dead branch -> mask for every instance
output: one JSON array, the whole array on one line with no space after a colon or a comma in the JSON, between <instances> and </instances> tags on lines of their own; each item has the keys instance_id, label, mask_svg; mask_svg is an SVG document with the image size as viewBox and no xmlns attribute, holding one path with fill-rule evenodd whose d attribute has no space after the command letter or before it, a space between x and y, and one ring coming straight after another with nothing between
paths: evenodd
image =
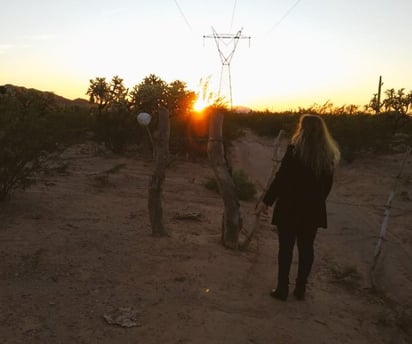
<instances>
[{"instance_id":1,"label":"dead branch","mask_svg":"<svg viewBox=\"0 0 412 344\"><path fill-rule=\"evenodd\" d=\"M274 147L272 161L273 161L272 168L271 172L268 179L267 179L265 187L258 200L256 206L261 202L272 182L275 177L279 167L282 159L285 152L282 148L282 140L286 137L284 130L280 130L279 133L274 142L273 149ZM245 240L238 246L242 250L247 250L248 247L254 235L259 227L260 223L260 214L255 214L255 219L251 231L247 233Z\"/></svg>"}]
</instances>

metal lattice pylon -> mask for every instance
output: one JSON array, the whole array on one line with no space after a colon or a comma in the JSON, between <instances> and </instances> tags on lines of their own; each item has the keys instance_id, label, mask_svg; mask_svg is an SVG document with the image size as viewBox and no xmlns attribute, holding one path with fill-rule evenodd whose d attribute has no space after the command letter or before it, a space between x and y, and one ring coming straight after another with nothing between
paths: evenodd
<instances>
[{"instance_id":1,"label":"metal lattice pylon","mask_svg":"<svg viewBox=\"0 0 412 344\"><path fill-rule=\"evenodd\" d=\"M216 46L218 50L222 65L221 68L218 96L221 97L226 93L226 95L229 99L230 108L232 108L232 93L231 76L230 65L238 44L240 39L247 39L250 41L251 37L242 35L243 27L235 34L218 34L212 26L213 35L204 35L203 38L212 38L215 40ZM223 85L225 78L228 84L228 92L222 92L223 88Z\"/></svg>"}]
</instances>

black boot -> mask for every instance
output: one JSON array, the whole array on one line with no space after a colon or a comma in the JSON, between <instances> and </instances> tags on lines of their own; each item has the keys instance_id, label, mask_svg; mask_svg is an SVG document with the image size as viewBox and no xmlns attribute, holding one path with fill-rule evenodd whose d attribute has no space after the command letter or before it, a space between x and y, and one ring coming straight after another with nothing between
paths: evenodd
<instances>
[{"instance_id":1,"label":"black boot","mask_svg":"<svg viewBox=\"0 0 412 344\"><path fill-rule=\"evenodd\" d=\"M298 300L304 300L305 298L306 287L306 283L301 283L297 282L295 286L295 288L293 293L294 297Z\"/></svg>"},{"instance_id":2,"label":"black boot","mask_svg":"<svg viewBox=\"0 0 412 344\"><path fill-rule=\"evenodd\" d=\"M277 285L279 286L275 289L271 289L273 290L269 293L272 297L282 301L286 301L288 297L288 292L289 292L287 284L286 286L281 286Z\"/></svg>"}]
</instances>

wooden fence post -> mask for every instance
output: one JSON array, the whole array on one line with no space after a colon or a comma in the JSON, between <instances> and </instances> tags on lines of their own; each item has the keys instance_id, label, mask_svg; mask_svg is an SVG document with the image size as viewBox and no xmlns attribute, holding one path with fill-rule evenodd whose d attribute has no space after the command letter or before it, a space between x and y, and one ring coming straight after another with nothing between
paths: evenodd
<instances>
[{"instance_id":1,"label":"wooden fence post","mask_svg":"<svg viewBox=\"0 0 412 344\"><path fill-rule=\"evenodd\" d=\"M240 206L234 182L230 173L226 162L223 141L222 128L224 116L223 112L218 110L211 113L209 128L209 137L207 150L210 163L213 169L220 193L223 199L224 208L222 228L222 244L226 247L232 249L238 249L238 239L242 224L240 213Z\"/></svg>"},{"instance_id":2,"label":"wooden fence post","mask_svg":"<svg viewBox=\"0 0 412 344\"><path fill-rule=\"evenodd\" d=\"M157 133L153 137L154 161L154 168L149 182L148 203L148 207L152 231L152 236L165 236L168 234L164 227L163 220L163 213L161 197L162 193L162 188L165 177L165 173L169 158L169 141L170 133L169 110L164 107L160 107L158 111L158 122Z\"/></svg>"}]
</instances>

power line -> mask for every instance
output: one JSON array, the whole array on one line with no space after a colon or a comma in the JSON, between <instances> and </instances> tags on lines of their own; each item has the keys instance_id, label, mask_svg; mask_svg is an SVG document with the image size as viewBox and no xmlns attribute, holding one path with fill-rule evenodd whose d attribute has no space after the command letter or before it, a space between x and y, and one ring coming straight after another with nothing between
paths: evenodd
<instances>
[{"instance_id":1,"label":"power line","mask_svg":"<svg viewBox=\"0 0 412 344\"><path fill-rule=\"evenodd\" d=\"M233 25L235 14L237 4L237 0L234 1L234 6L233 8L231 21L230 28L230 33L232 30Z\"/></svg>"},{"instance_id":2,"label":"power line","mask_svg":"<svg viewBox=\"0 0 412 344\"><path fill-rule=\"evenodd\" d=\"M174 0L174 2L176 5L178 9L180 14L184 20L186 24L191 31L193 31L193 29L190 23L184 13L182 9L177 1L178 0Z\"/></svg>"},{"instance_id":3,"label":"power line","mask_svg":"<svg viewBox=\"0 0 412 344\"><path fill-rule=\"evenodd\" d=\"M277 26L278 26L286 19L297 6L301 1L302 0L297 0L285 13L271 28L268 32L269 35Z\"/></svg>"}]
</instances>

